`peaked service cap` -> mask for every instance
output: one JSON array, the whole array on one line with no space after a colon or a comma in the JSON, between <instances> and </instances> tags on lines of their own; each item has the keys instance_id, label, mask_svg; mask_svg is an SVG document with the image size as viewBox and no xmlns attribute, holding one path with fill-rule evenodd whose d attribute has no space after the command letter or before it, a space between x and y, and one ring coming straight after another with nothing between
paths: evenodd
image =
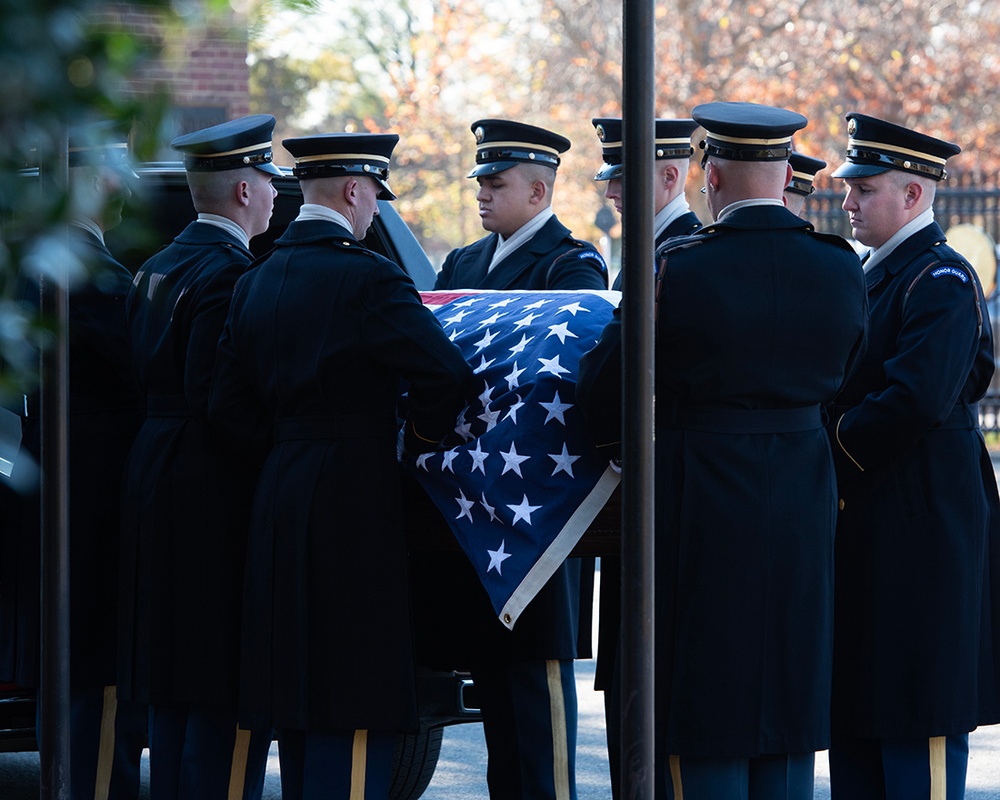
<instances>
[{"instance_id":1,"label":"peaked service cap","mask_svg":"<svg viewBox=\"0 0 1000 800\"><path fill-rule=\"evenodd\" d=\"M176 137L171 141L170 146L184 154L185 169L192 172L213 172L252 167L272 175L282 175L281 171L271 162L273 157L271 137L276 120L272 115L260 114L235 119Z\"/></svg>"},{"instance_id":2,"label":"peaked service cap","mask_svg":"<svg viewBox=\"0 0 1000 800\"><path fill-rule=\"evenodd\" d=\"M807 125L808 119L799 113L781 108L745 102L712 102L697 106L692 112L692 116L706 131L706 138L700 143L706 157L713 156L722 159L744 161L775 161L786 160L792 151L791 140L794 133Z\"/></svg>"},{"instance_id":3,"label":"peaked service cap","mask_svg":"<svg viewBox=\"0 0 1000 800\"><path fill-rule=\"evenodd\" d=\"M286 139L282 143L295 159L294 174L301 180L336 177L346 175L366 175L374 179L381 189L378 199L395 200L396 196L387 183L392 152L399 139L398 134L352 133L330 133Z\"/></svg>"},{"instance_id":4,"label":"peaked service cap","mask_svg":"<svg viewBox=\"0 0 1000 800\"><path fill-rule=\"evenodd\" d=\"M694 151L690 141L691 134L699 125L692 119L676 119L656 118L655 123L655 148L654 155L656 160L690 158ZM623 139L621 118L593 118L592 122L602 146L602 152L605 163L593 180L601 181L621 177Z\"/></svg>"},{"instance_id":5,"label":"peaked service cap","mask_svg":"<svg viewBox=\"0 0 1000 800\"><path fill-rule=\"evenodd\" d=\"M852 112L846 115L849 136L845 162L832 175L837 178L857 178L873 176L891 170L904 171L941 181L946 177L945 163L948 158L961 152L961 148L956 144L929 136L896 124L862 114Z\"/></svg>"}]
</instances>

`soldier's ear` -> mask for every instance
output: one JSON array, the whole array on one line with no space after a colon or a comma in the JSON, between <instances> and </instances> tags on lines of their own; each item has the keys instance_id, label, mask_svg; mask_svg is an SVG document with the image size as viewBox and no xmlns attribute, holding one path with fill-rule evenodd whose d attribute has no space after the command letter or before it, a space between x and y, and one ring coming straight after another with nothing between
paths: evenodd
<instances>
[{"instance_id":1,"label":"soldier's ear","mask_svg":"<svg viewBox=\"0 0 1000 800\"><path fill-rule=\"evenodd\" d=\"M910 181L905 188L905 198L904 203L906 209L913 208L920 200L924 192L924 188L920 182L916 181Z\"/></svg>"},{"instance_id":2,"label":"soldier's ear","mask_svg":"<svg viewBox=\"0 0 1000 800\"><path fill-rule=\"evenodd\" d=\"M548 194L548 188L545 182L541 180L536 180L532 183L530 201L533 203L539 203L544 201Z\"/></svg>"}]
</instances>

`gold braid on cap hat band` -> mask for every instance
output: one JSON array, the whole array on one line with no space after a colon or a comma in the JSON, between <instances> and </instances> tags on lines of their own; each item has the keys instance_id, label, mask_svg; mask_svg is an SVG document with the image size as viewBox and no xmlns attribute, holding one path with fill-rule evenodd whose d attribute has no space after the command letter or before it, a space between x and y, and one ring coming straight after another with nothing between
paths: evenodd
<instances>
[{"instance_id":1,"label":"gold braid on cap hat band","mask_svg":"<svg viewBox=\"0 0 1000 800\"><path fill-rule=\"evenodd\" d=\"M385 164L390 164L390 158L381 155L358 153L331 153L298 157L295 164L305 164L320 161L354 162L363 161L374 161Z\"/></svg>"},{"instance_id":2,"label":"gold braid on cap hat band","mask_svg":"<svg viewBox=\"0 0 1000 800\"><path fill-rule=\"evenodd\" d=\"M228 151L215 153L189 153L190 157L202 159L213 159L240 155L263 149L271 148L272 144L270 140L260 143Z\"/></svg>"},{"instance_id":3,"label":"gold braid on cap hat band","mask_svg":"<svg viewBox=\"0 0 1000 800\"><path fill-rule=\"evenodd\" d=\"M850 160L857 160L880 163L888 167L930 176L941 181L948 175L945 167L946 159L918 151L882 143L853 139L849 139L845 155ZM906 158L894 156L890 152L931 162L932 164L919 163Z\"/></svg>"}]
</instances>

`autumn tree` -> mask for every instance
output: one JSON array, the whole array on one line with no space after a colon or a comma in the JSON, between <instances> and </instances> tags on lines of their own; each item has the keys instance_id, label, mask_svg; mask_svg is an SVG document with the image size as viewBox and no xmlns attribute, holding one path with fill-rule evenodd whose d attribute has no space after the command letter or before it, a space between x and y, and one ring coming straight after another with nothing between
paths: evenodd
<instances>
[{"instance_id":1,"label":"autumn tree","mask_svg":"<svg viewBox=\"0 0 1000 800\"><path fill-rule=\"evenodd\" d=\"M523 0L515 4L488 4L479 0L404 0L376 5L355 0L337 5L336 22L323 31L326 50L338 67L317 71L302 63L293 69L314 89L324 85L330 111L324 119L308 118L309 131L348 125L401 133L393 179L400 192L399 209L435 258L481 234L467 173L475 154L468 123L479 117L504 116L548 127L570 137L573 146L559 169L555 209L579 237L598 239L594 221L604 187L592 180L600 162L600 148L590 121L595 116L620 114L623 37L621 0ZM715 3L680 0L656 5L657 114L686 117L699 102L722 99L769 103L796 109L810 118L810 125L796 137L796 147L836 165L842 160L846 141L845 113L856 109L959 142L966 151L953 162L955 169L1000 169L1000 50L1000 4L968 0L874 0L721 0ZM688 195L697 208L701 171L692 169Z\"/></svg>"}]
</instances>

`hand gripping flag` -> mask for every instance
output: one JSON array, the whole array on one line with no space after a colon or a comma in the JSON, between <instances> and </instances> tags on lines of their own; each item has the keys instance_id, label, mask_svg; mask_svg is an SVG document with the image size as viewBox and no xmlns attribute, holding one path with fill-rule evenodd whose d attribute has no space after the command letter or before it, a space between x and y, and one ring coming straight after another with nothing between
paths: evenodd
<instances>
[{"instance_id":1,"label":"hand gripping flag","mask_svg":"<svg viewBox=\"0 0 1000 800\"><path fill-rule=\"evenodd\" d=\"M575 401L575 381L579 357L593 347L621 297L619 292L473 291L426 292L421 295L476 372L472 391L443 449L406 460L408 466L445 519L478 574L502 623L512 630L520 614L571 551L617 486L620 476L595 449Z\"/></svg>"}]
</instances>

